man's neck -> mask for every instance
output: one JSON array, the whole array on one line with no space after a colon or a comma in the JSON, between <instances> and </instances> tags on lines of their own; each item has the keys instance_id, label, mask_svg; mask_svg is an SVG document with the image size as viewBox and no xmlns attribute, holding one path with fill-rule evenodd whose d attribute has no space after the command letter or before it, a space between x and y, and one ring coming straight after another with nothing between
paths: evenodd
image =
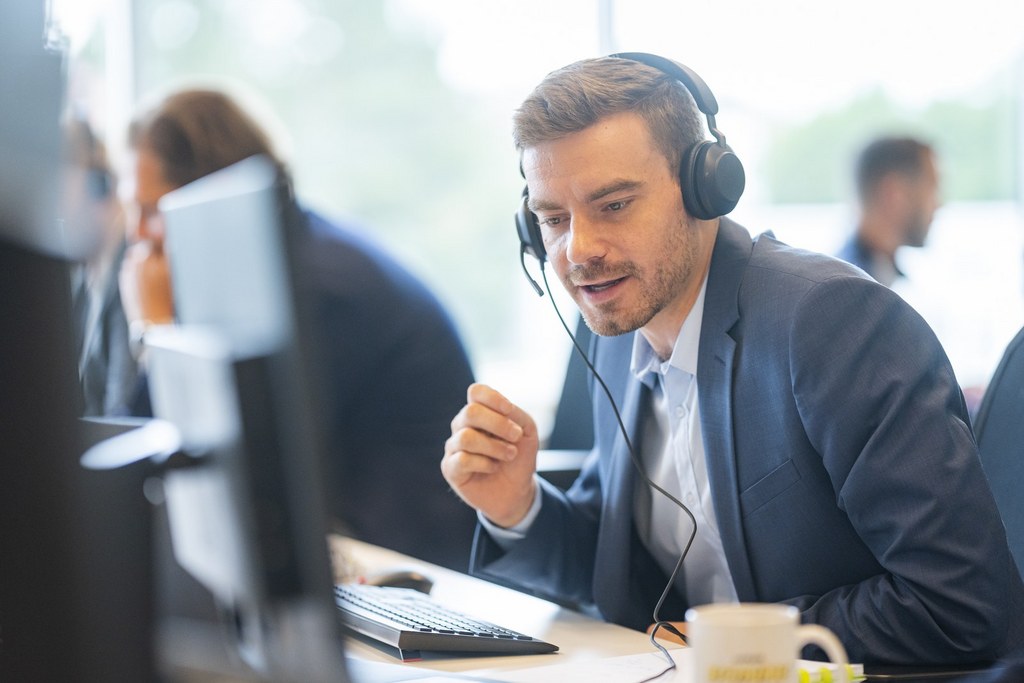
<instances>
[{"instance_id":1,"label":"man's neck","mask_svg":"<svg viewBox=\"0 0 1024 683\"><path fill-rule=\"evenodd\" d=\"M683 325L693 310L694 305L699 298L708 274L710 259L708 259L703 269L701 276L684 296L676 304L661 311L648 324L639 330L650 345L652 349L661 361L667 361L671 358L678 338Z\"/></svg>"},{"instance_id":2,"label":"man's neck","mask_svg":"<svg viewBox=\"0 0 1024 683\"><path fill-rule=\"evenodd\" d=\"M858 238L872 253L885 255L890 261L894 259L896 251L900 245L900 240L895 237L894 232L886 221L874 216L866 215L861 219L857 229Z\"/></svg>"},{"instance_id":3,"label":"man's neck","mask_svg":"<svg viewBox=\"0 0 1024 683\"><path fill-rule=\"evenodd\" d=\"M684 289L639 330L657 356L664 361L670 358L682 326L702 291L709 272L714 249L720 227L719 219L705 221L687 218L684 225L680 225L680 229L688 230L688 239L695 241L692 247L699 255L693 262L693 271L687 275Z\"/></svg>"}]
</instances>

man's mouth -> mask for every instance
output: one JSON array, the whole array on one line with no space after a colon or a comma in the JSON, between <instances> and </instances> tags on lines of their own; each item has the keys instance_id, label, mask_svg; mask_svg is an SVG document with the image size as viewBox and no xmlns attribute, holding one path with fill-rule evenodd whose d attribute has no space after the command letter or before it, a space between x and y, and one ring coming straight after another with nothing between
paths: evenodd
<instances>
[{"instance_id":1,"label":"man's mouth","mask_svg":"<svg viewBox=\"0 0 1024 683\"><path fill-rule=\"evenodd\" d=\"M580 288L590 293L596 293L604 291L611 288L620 283L626 278L624 277L592 284L580 285Z\"/></svg>"}]
</instances>

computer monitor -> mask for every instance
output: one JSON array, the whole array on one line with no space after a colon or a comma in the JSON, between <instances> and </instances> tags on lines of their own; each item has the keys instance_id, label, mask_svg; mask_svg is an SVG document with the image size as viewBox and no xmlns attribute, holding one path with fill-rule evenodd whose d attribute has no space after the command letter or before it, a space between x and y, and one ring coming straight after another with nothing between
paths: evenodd
<instances>
[{"instance_id":1,"label":"computer monitor","mask_svg":"<svg viewBox=\"0 0 1024 683\"><path fill-rule=\"evenodd\" d=\"M64 103L64 54L43 46L47 29L45 0L0 2L0 234L0 530L0 681L155 680L155 668L148 649L149 624L141 596L146 593L136 553L146 552L135 533L145 513L140 485L127 495L119 485L134 477L136 471L98 474L84 471L77 462L88 436L79 421L81 403L73 338L70 272L81 252L61 228L57 210L60 186L60 119Z\"/></svg>"},{"instance_id":2,"label":"computer monitor","mask_svg":"<svg viewBox=\"0 0 1024 683\"><path fill-rule=\"evenodd\" d=\"M0 225L5 241L23 246L35 252L61 258L72 258L80 254L80 245L73 234L66 233L57 217L61 185L58 170L61 142L59 123L64 103L65 71L65 56L62 50L43 44L51 26L45 21L46 3L41 0L24 0L16 3L4 3L0 9L0 97L4 104L0 113L0 148L3 152L0 162Z\"/></svg>"},{"instance_id":3,"label":"computer monitor","mask_svg":"<svg viewBox=\"0 0 1024 683\"><path fill-rule=\"evenodd\" d=\"M165 246L171 270L178 324L152 330L145 335L150 392L155 416L178 427L185 456L163 476L174 556L217 600L231 644L253 680L294 681L346 681L339 616L334 604L320 472L322 452L311 338L300 275L292 260L301 230L300 218L273 163L255 156L170 193L159 202L166 226Z\"/></svg>"}]
</instances>

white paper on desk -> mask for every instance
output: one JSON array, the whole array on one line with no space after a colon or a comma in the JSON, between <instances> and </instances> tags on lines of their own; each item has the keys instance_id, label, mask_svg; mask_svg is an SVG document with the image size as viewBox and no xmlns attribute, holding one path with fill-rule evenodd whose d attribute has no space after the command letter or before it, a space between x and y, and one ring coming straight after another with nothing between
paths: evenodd
<instances>
[{"instance_id":1,"label":"white paper on desk","mask_svg":"<svg viewBox=\"0 0 1024 683\"><path fill-rule=\"evenodd\" d=\"M502 672L495 676L507 683L536 683L544 681L556 681L560 683L592 683L597 680L606 683L633 683L646 677L653 676L666 669L668 662L660 652L652 649L649 653L622 656L604 659L569 662L561 664ZM659 683L666 681L685 681L684 675L681 671L686 649L670 651L678 668L658 679Z\"/></svg>"},{"instance_id":2,"label":"white paper on desk","mask_svg":"<svg viewBox=\"0 0 1024 683\"><path fill-rule=\"evenodd\" d=\"M496 673L495 678L507 683L535 683L543 681L556 681L560 683L591 683L598 680L604 683L633 683L663 671L669 665L661 653L653 650L648 653L581 662L575 662ZM686 670L688 657L692 651L686 647L669 651L677 668L656 680L660 683L675 681L679 683L692 683ZM797 660L798 668L807 673L808 677L800 679L812 683L821 683L821 670L828 669L834 672L837 667L827 662ZM855 664L851 666L854 680L863 680L863 665Z\"/></svg>"},{"instance_id":3,"label":"white paper on desk","mask_svg":"<svg viewBox=\"0 0 1024 683\"><path fill-rule=\"evenodd\" d=\"M486 683L491 680L495 683L502 683L498 679L484 678L477 676L470 676L457 673L441 673L425 669L420 669L401 664L375 662L349 657L346 661L349 676L354 681L372 681L376 683L401 683L412 681L419 683Z\"/></svg>"}]
</instances>

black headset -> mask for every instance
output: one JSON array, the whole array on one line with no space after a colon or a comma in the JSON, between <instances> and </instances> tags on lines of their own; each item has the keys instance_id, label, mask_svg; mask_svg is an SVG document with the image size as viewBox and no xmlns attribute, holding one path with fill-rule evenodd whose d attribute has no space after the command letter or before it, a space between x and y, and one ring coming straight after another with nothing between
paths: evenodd
<instances>
[{"instance_id":1,"label":"black headset","mask_svg":"<svg viewBox=\"0 0 1024 683\"><path fill-rule=\"evenodd\" d=\"M688 213L695 218L709 220L725 215L734 209L745 187L745 174L741 163L726 143L725 136L716 128L715 117L718 111L718 104L710 88L694 71L679 63L653 54L637 52L623 52L608 56L639 62L654 68L678 80L692 96L699 111L706 116L708 127L714 139L701 141L689 148L683 156L679 171L679 178L684 204ZM521 245L520 256L528 253L543 263L547 258L536 216L528 207L528 192L524 187L520 205L514 218ZM527 275L536 290L541 294L540 287Z\"/></svg>"}]
</instances>

